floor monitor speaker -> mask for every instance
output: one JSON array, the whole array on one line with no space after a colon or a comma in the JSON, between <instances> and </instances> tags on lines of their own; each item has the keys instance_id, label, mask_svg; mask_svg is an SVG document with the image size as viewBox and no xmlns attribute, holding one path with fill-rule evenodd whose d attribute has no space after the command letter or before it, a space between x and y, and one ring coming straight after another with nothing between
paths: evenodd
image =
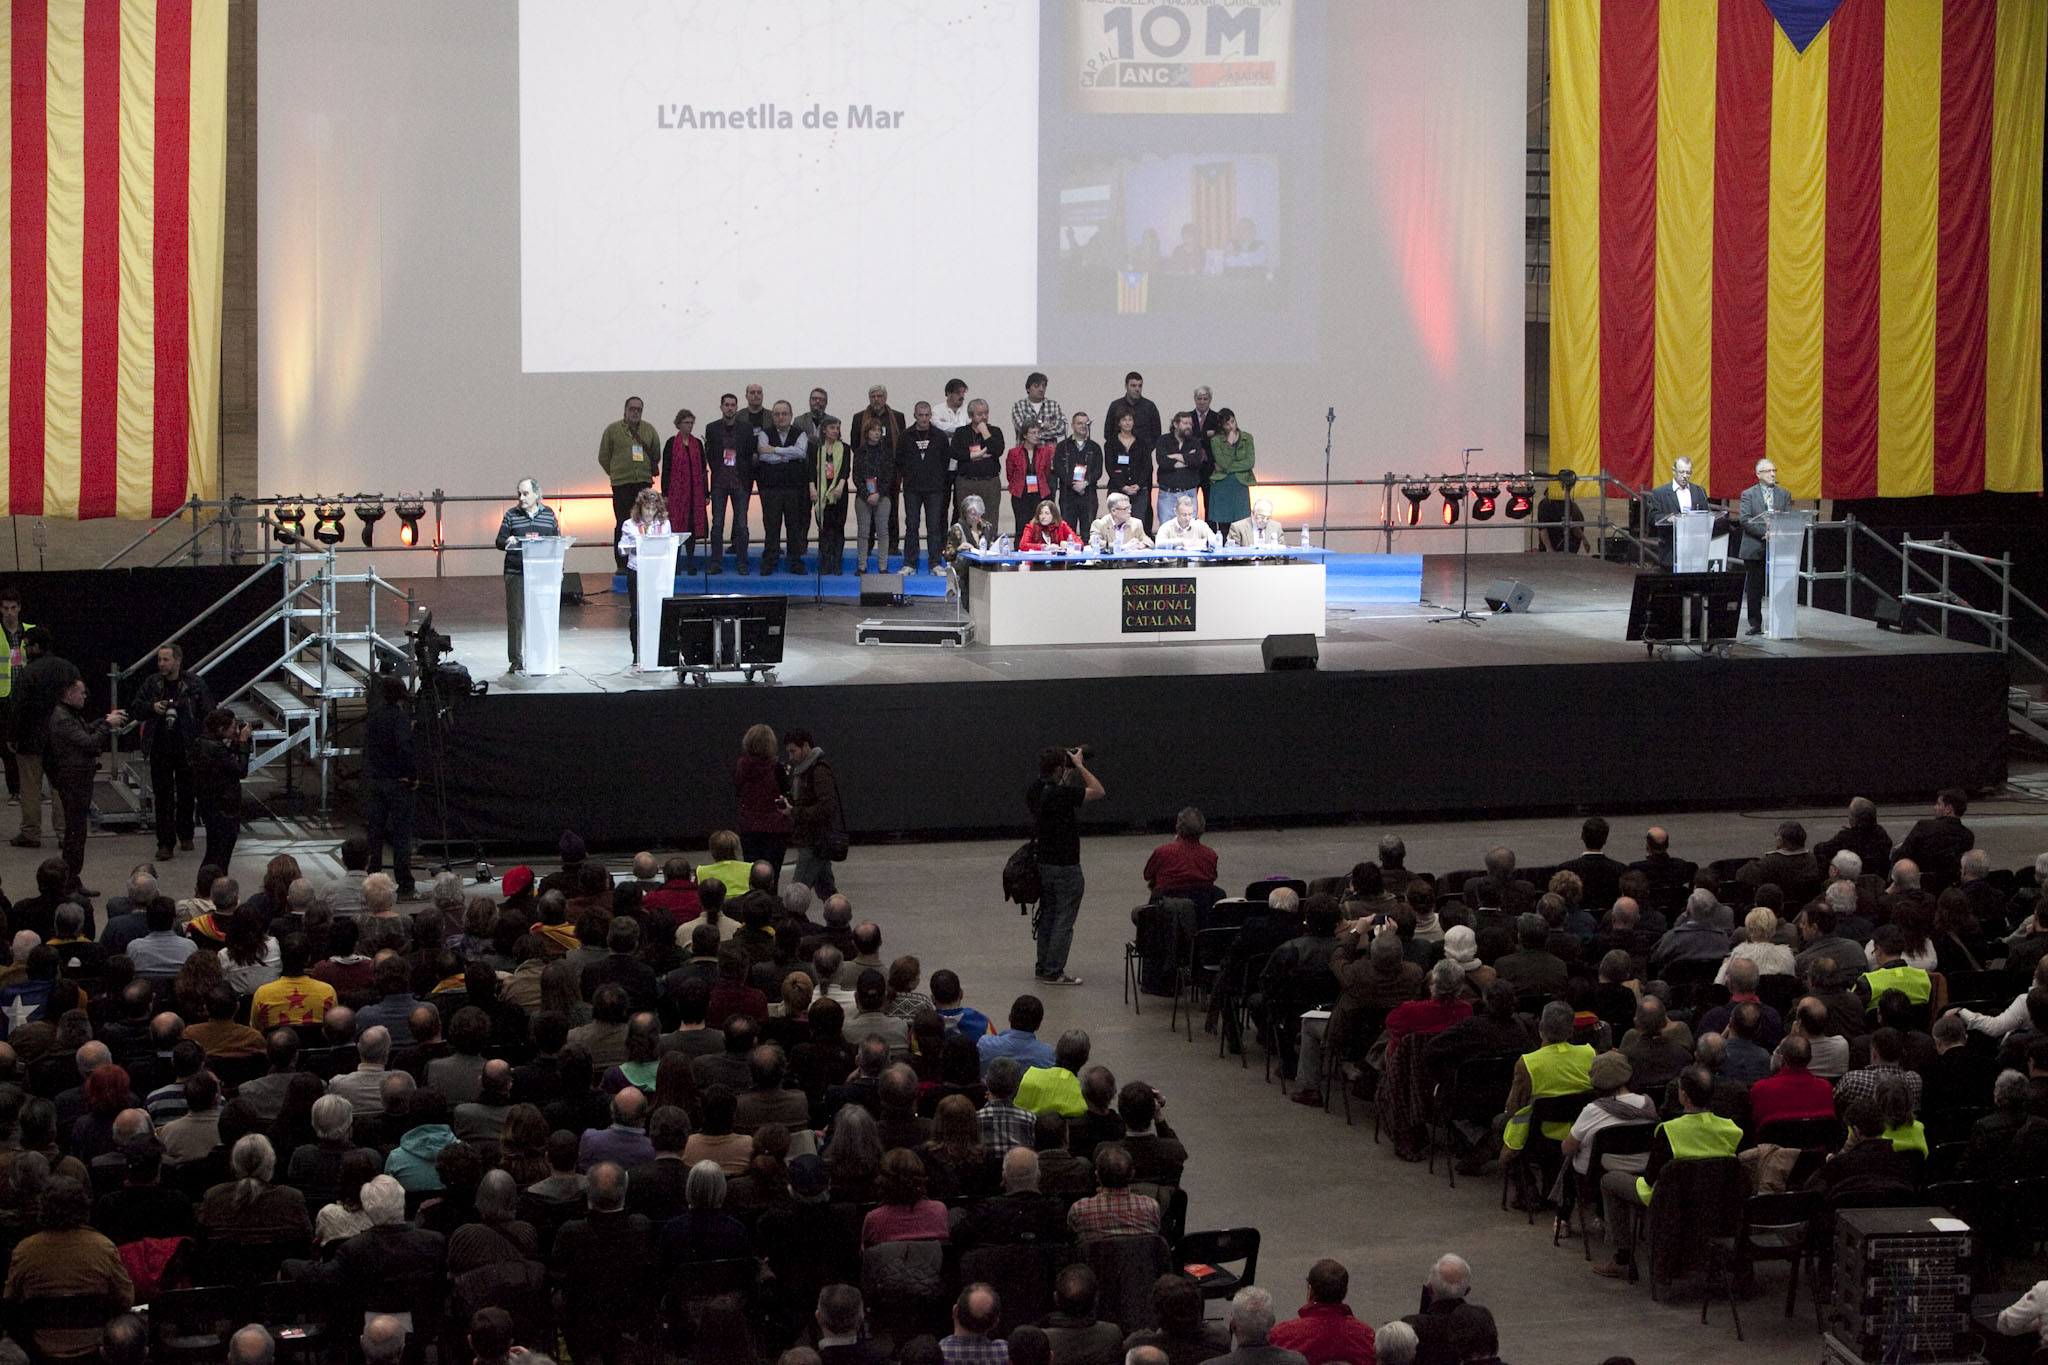
<instances>
[{"instance_id":1,"label":"floor monitor speaker","mask_svg":"<svg viewBox=\"0 0 2048 1365\"><path fill-rule=\"evenodd\" d=\"M1261 648L1264 666L1267 671L1313 670L1318 666L1318 646L1316 637L1311 633L1269 635L1263 638Z\"/></svg>"}]
</instances>

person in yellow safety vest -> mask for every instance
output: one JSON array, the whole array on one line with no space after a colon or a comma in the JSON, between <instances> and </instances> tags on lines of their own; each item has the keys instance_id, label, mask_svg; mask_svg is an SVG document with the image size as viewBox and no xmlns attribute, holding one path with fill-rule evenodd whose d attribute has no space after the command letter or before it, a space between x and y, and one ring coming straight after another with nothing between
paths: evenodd
<instances>
[{"instance_id":1,"label":"person in yellow safety vest","mask_svg":"<svg viewBox=\"0 0 2048 1365\"><path fill-rule=\"evenodd\" d=\"M1904 930L1896 924L1885 924L1875 931L1871 945L1874 967L1861 976L1861 986L1867 1001L1867 1010L1875 1011L1880 997L1887 991L1899 990L1913 1006L1922 1007L1931 1002L1932 982L1928 971L1909 965L1905 959L1906 939Z\"/></svg>"},{"instance_id":2,"label":"person in yellow safety vest","mask_svg":"<svg viewBox=\"0 0 2048 1365\"><path fill-rule=\"evenodd\" d=\"M1624 1172L1608 1172L1600 1178L1605 1216L1615 1247L1614 1259L1593 1267L1594 1273L1610 1278L1625 1278L1633 1256L1635 1210L1651 1204L1655 1185L1664 1167L1671 1162L1735 1156L1743 1135L1739 1125L1710 1111L1715 1088L1712 1073L1702 1066L1687 1067L1678 1078L1683 1114L1659 1125L1654 1135L1645 1172L1640 1176Z\"/></svg>"},{"instance_id":3,"label":"person in yellow safety vest","mask_svg":"<svg viewBox=\"0 0 2048 1365\"><path fill-rule=\"evenodd\" d=\"M1516 1064L1506 1107L1501 1160L1509 1161L1526 1146L1533 1099L1587 1093L1590 1089L1590 1068L1595 1054L1592 1046L1570 1043L1573 1030L1573 1011L1567 1002L1552 1000L1545 1005L1537 1023L1541 1046L1523 1055ZM1571 1122L1546 1122L1542 1135L1558 1143L1570 1134Z\"/></svg>"},{"instance_id":4,"label":"person in yellow safety vest","mask_svg":"<svg viewBox=\"0 0 2048 1365\"><path fill-rule=\"evenodd\" d=\"M25 662L24 632L30 627L23 619L23 607L19 588L10 587L0 588L0 635L4 635L4 649L0 649L0 759L4 759L5 782L9 796L15 797L19 795L20 781L12 738L14 730L14 675Z\"/></svg>"}]
</instances>

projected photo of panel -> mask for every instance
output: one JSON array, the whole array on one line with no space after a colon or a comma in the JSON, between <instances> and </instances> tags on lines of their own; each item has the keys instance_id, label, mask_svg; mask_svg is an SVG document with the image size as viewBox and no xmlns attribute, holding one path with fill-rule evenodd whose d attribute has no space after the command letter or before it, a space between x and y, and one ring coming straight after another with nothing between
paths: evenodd
<instances>
[{"instance_id":1,"label":"projected photo of panel","mask_svg":"<svg viewBox=\"0 0 2048 1365\"><path fill-rule=\"evenodd\" d=\"M1058 270L1061 310L1078 315L1185 315L1202 313L1222 305L1270 306L1283 280L1284 259L1279 166L1271 154L1182 153L1129 159L1091 159L1066 172L1059 185Z\"/></svg>"},{"instance_id":2,"label":"projected photo of panel","mask_svg":"<svg viewBox=\"0 0 2048 1365\"><path fill-rule=\"evenodd\" d=\"M1291 63L1295 8L1293 0L1246 3L1234 0L1068 0L1067 69L1060 73L1069 90L1069 107L1083 113L1136 114L1282 114L1292 108Z\"/></svg>"}]
</instances>

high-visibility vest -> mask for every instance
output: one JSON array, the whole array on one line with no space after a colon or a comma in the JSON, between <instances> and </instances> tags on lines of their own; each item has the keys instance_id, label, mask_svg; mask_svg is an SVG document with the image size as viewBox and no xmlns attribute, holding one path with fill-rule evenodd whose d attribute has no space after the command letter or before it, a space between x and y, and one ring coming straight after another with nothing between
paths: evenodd
<instances>
[{"instance_id":1,"label":"high-visibility vest","mask_svg":"<svg viewBox=\"0 0 2048 1365\"><path fill-rule=\"evenodd\" d=\"M1895 1152L1918 1152L1924 1159L1930 1154L1923 1124L1917 1120L1911 1120L1905 1125L1885 1131L1882 1136L1891 1142Z\"/></svg>"},{"instance_id":2,"label":"high-visibility vest","mask_svg":"<svg viewBox=\"0 0 2048 1365\"><path fill-rule=\"evenodd\" d=\"M1586 1045L1556 1043L1543 1046L1523 1056L1523 1064L1530 1078L1532 1099L1583 1093L1590 1088L1589 1071L1595 1049ZM1526 1143L1531 1108L1526 1106L1510 1117L1503 1135L1505 1146L1520 1151ZM1558 1142L1570 1135L1571 1123L1552 1121L1544 1125L1544 1136Z\"/></svg>"},{"instance_id":3,"label":"high-visibility vest","mask_svg":"<svg viewBox=\"0 0 2048 1365\"><path fill-rule=\"evenodd\" d=\"M1869 993L1869 1010L1875 1010L1880 996L1888 990L1897 990L1903 993L1912 1005L1925 1005L1931 998L1931 979L1926 971L1899 961L1894 964L1867 972L1862 976Z\"/></svg>"},{"instance_id":4,"label":"high-visibility vest","mask_svg":"<svg viewBox=\"0 0 2048 1365\"><path fill-rule=\"evenodd\" d=\"M12 697L12 675L16 665L15 655L17 651L24 651L25 632L33 627L24 620L14 643L9 644L4 639L4 633L0 633L0 699Z\"/></svg>"},{"instance_id":5,"label":"high-visibility vest","mask_svg":"<svg viewBox=\"0 0 2048 1365\"><path fill-rule=\"evenodd\" d=\"M1681 1115L1660 1125L1659 1130L1665 1135L1674 1161L1736 1156L1742 1136L1742 1128L1737 1124L1709 1110ZM1636 1184L1638 1197L1646 1205L1651 1202L1652 1187L1644 1176L1638 1176Z\"/></svg>"}]
</instances>

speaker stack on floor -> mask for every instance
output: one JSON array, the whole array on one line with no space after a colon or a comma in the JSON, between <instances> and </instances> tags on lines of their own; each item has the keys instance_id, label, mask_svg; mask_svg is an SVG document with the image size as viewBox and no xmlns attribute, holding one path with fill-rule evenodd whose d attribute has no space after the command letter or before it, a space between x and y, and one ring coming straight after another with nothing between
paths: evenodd
<instances>
[{"instance_id":1,"label":"speaker stack on floor","mask_svg":"<svg viewBox=\"0 0 2048 1365\"><path fill-rule=\"evenodd\" d=\"M859 603L864 606L903 606L905 599L905 575L901 573L864 573L860 574Z\"/></svg>"},{"instance_id":2,"label":"speaker stack on floor","mask_svg":"<svg viewBox=\"0 0 2048 1365\"><path fill-rule=\"evenodd\" d=\"M1533 598L1533 591L1519 580L1501 579L1489 583L1484 592L1484 598L1490 610L1496 614L1527 613Z\"/></svg>"},{"instance_id":3,"label":"speaker stack on floor","mask_svg":"<svg viewBox=\"0 0 2048 1365\"><path fill-rule=\"evenodd\" d=\"M1264 668L1268 671L1288 671L1315 670L1318 665L1319 654L1317 640L1312 633L1268 635L1262 639L1261 649Z\"/></svg>"}]
</instances>

